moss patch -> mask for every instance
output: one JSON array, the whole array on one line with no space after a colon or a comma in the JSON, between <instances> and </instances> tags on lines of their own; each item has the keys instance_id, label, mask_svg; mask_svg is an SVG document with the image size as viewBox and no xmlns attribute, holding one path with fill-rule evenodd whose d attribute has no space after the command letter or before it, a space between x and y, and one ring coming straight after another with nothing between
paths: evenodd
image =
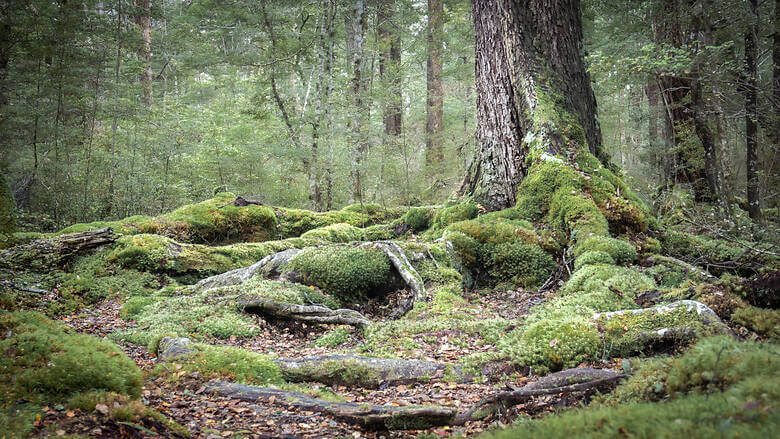
<instances>
[{"instance_id":1,"label":"moss patch","mask_svg":"<svg viewBox=\"0 0 780 439\"><path fill-rule=\"evenodd\" d=\"M387 290L387 286L393 284L393 269L386 255L381 251L373 248L336 246L332 247L306 248L288 264L285 270L297 273L302 283L315 286L347 303L354 303Z\"/></svg>"},{"instance_id":2,"label":"moss patch","mask_svg":"<svg viewBox=\"0 0 780 439\"><path fill-rule=\"evenodd\" d=\"M301 238L310 239L317 239L337 243L345 243L365 240L365 232L360 228L344 223L338 223L311 230L301 235Z\"/></svg>"}]
</instances>

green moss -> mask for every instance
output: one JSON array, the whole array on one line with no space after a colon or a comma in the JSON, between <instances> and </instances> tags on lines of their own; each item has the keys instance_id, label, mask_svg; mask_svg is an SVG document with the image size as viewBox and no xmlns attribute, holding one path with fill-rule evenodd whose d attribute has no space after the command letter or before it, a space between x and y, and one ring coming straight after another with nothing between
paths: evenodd
<instances>
[{"instance_id":1,"label":"green moss","mask_svg":"<svg viewBox=\"0 0 780 439\"><path fill-rule=\"evenodd\" d=\"M298 237L311 230L339 223L343 223L362 228L387 222L392 219L402 216L405 212L405 208L382 208L377 205L369 204L364 204L362 208L358 205L353 205L338 211L316 212L306 210L281 208L277 208L279 225L278 229L280 238Z\"/></svg>"},{"instance_id":2,"label":"green moss","mask_svg":"<svg viewBox=\"0 0 780 439\"><path fill-rule=\"evenodd\" d=\"M780 341L780 311L776 310L766 309L750 306L738 309L732 314L731 319L734 322L744 326L754 332L775 342Z\"/></svg>"},{"instance_id":3,"label":"green moss","mask_svg":"<svg viewBox=\"0 0 780 439\"><path fill-rule=\"evenodd\" d=\"M137 297L132 297L125 302L120 311L120 316L127 320L134 320L136 316L142 312L145 307L157 301L157 299L153 297L135 296Z\"/></svg>"},{"instance_id":4,"label":"green moss","mask_svg":"<svg viewBox=\"0 0 780 439\"><path fill-rule=\"evenodd\" d=\"M337 347L346 343L349 341L351 333L348 329L341 327L329 331L321 336L316 340L315 344L320 347L331 347L329 348Z\"/></svg>"},{"instance_id":5,"label":"green moss","mask_svg":"<svg viewBox=\"0 0 780 439\"><path fill-rule=\"evenodd\" d=\"M479 286L493 286L500 284L511 286L530 287L538 286L546 280L555 268L554 259L539 246L541 239L536 233L531 224L522 220L510 220L495 216L454 223L446 229L444 237L462 275L464 285L468 288Z\"/></svg>"},{"instance_id":6,"label":"green moss","mask_svg":"<svg viewBox=\"0 0 780 439\"><path fill-rule=\"evenodd\" d=\"M7 336L0 341L0 348L4 354L0 360L0 388L2 395L2 407L7 408L20 398L39 404L51 403L64 400L76 394L92 390L106 390L137 398L141 394L142 378L140 370L119 348L110 342L89 336L68 333L65 327L35 312L1 312L0 317L0 331Z\"/></svg>"},{"instance_id":7,"label":"green moss","mask_svg":"<svg viewBox=\"0 0 780 439\"><path fill-rule=\"evenodd\" d=\"M449 225L456 222L476 218L479 213L476 204L469 202L464 202L445 207L436 211L432 221L432 226L437 229L443 229Z\"/></svg>"},{"instance_id":8,"label":"green moss","mask_svg":"<svg viewBox=\"0 0 780 439\"><path fill-rule=\"evenodd\" d=\"M158 273L168 273L173 275L194 274L196 278L216 274L251 265L268 255L284 250L303 247L315 243L315 241L297 238L278 241L270 241L259 243L242 243L216 247L196 244L182 244L161 235L139 234L137 235L120 237L107 257L109 261L118 264L123 267Z\"/></svg>"},{"instance_id":9,"label":"green moss","mask_svg":"<svg viewBox=\"0 0 780 439\"><path fill-rule=\"evenodd\" d=\"M301 235L301 238L310 239L317 239L337 243L346 243L356 241L361 241L365 240L365 232L361 229L345 223L338 223L311 230Z\"/></svg>"},{"instance_id":10,"label":"green moss","mask_svg":"<svg viewBox=\"0 0 780 439\"><path fill-rule=\"evenodd\" d=\"M286 270L296 272L300 277L302 283L315 286L347 303L352 303L363 300L379 291L384 291L393 282L392 268L386 255L381 250L365 247L360 248L350 247L324 247L314 248L310 247L305 249L287 265Z\"/></svg>"},{"instance_id":11,"label":"green moss","mask_svg":"<svg viewBox=\"0 0 780 439\"><path fill-rule=\"evenodd\" d=\"M660 236L663 250L662 254L684 260L691 263L704 256L711 264L708 269L716 276L729 271L719 267L719 265L741 259L745 253L746 247L737 243L704 235L699 235L672 231L668 231ZM780 265L780 258L765 253L752 253L750 257L755 262L762 265L773 267ZM747 267L733 269L733 272L746 277L756 274L754 270ZM768 243L744 243L747 245L760 248Z\"/></svg>"},{"instance_id":12,"label":"green moss","mask_svg":"<svg viewBox=\"0 0 780 439\"><path fill-rule=\"evenodd\" d=\"M595 361L601 356L602 348L602 342L599 334L595 327L585 318L570 317L547 321L537 321L509 334L499 342L498 347L501 352L517 364L533 367L536 372L541 373L573 367L583 362Z\"/></svg>"},{"instance_id":13,"label":"green moss","mask_svg":"<svg viewBox=\"0 0 780 439\"><path fill-rule=\"evenodd\" d=\"M609 232L607 220L591 199L576 192L577 191L557 190L550 203L550 208L547 219L553 230L564 236L568 236L571 241L580 242L591 237L608 236Z\"/></svg>"},{"instance_id":14,"label":"green moss","mask_svg":"<svg viewBox=\"0 0 780 439\"><path fill-rule=\"evenodd\" d=\"M533 166L527 177L523 180L518 188L517 198L515 209L528 219L540 220L548 213L553 195L561 188L570 192L581 193L580 179L576 172L570 167L554 161L541 161Z\"/></svg>"},{"instance_id":15,"label":"green moss","mask_svg":"<svg viewBox=\"0 0 780 439\"><path fill-rule=\"evenodd\" d=\"M197 372L203 379L223 379L248 384L262 385L283 384L282 372L278 365L274 362L272 357L243 349L234 347L222 346L213 346L202 344L194 344L195 351L177 360L173 366L173 370L182 370L189 373ZM163 375L167 370L160 365L154 370L158 374Z\"/></svg>"},{"instance_id":16,"label":"green moss","mask_svg":"<svg viewBox=\"0 0 780 439\"><path fill-rule=\"evenodd\" d=\"M239 286L225 287L188 295L183 294L168 296L163 290L153 296L150 304L145 302L131 315L138 323L138 327L149 329L144 331L138 329L114 334L114 338L126 340L138 344L146 345L158 338L163 334L201 338L211 337L225 339L233 336L244 338L256 336L261 331L255 318L241 312L237 302L261 299L281 303L306 304L313 302L336 308L340 303L318 291L300 285L254 278Z\"/></svg>"},{"instance_id":17,"label":"green moss","mask_svg":"<svg viewBox=\"0 0 780 439\"><path fill-rule=\"evenodd\" d=\"M726 335L701 339L693 347L677 358L659 357L642 361L633 375L613 392L600 398L599 403L608 406L615 406L629 402L652 401L679 397L692 393L705 393L743 385L748 385L740 391L749 390L748 381L758 380L766 383L777 382L780 361L774 353L775 345L753 342L742 342Z\"/></svg>"},{"instance_id":18,"label":"green moss","mask_svg":"<svg viewBox=\"0 0 780 439\"><path fill-rule=\"evenodd\" d=\"M363 229L364 233L363 239L367 241L371 241L388 240L393 239L395 235L393 228L386 224L375 224L377 225L370 226Z\"/></svg>"},{"instance_id":19,"label":"green moss","mask_svg":"<svg viewBox=\"0 0 780 439\"><path fill-rule=\"evenodd\" d=\"M590 250L582 253L576 258L574 267L576 272L580 268L589 265L603 264L614 265L615 263L614 259L610 255L610 254L603 251L597 250Z\"/></svg>"},{"instance_id":20,"label":"green moss","mask_svg":"<svg viewBox=\"0 0 780 439\"><path fill-rule=\"evenodd\" d=\"M403 222L414 232L418 233L428 229L432 224L435 213L435 209L430 207L413 207L408 210L406 214L402 218Z\"/></svg>"},{"instance_id":21,"label":"green moss","mask_svg":"<svg viewBox=\"0 0 780 439\"><path fill-rule=\"evenodd\" d=\"M601 251L610 255L617 264L628 264L633 262L637 257L637 252L633 245L625 241L605 236L595 236L589 238L578 244L575 248L575 258L589 251Z\"/></svg>"}]
</instances>

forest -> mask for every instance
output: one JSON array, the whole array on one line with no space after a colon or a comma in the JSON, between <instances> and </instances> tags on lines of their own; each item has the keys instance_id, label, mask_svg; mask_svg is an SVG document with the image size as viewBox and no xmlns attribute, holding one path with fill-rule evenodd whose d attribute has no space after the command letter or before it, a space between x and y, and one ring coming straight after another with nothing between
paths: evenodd
<instances>
[{"instance_id":1,"label":"forest","mask_svg":"<svg viewBox=\"0 0 780 439\"><path fill-rule=\"evenodd\" d=\"M31 438L483 438L769 438L780 425L780 0L0 0L0 439Z\"/></svg>"}]
</instances>

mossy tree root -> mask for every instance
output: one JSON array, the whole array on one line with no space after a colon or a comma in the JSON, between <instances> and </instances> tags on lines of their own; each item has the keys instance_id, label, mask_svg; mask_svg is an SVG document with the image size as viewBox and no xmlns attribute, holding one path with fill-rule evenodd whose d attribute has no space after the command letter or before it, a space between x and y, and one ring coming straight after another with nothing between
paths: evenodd
<instances>
[{"instance_id":1,"label":"mossy tree root","mask_svg":"<svg viewBox=\"0 0 780 439\"><path fill-rule=\"evenodd\" d=\"M695 311L704 325L708 326L712 326L719 332L731 333L731 332L714 311L706 305L700 302L691 300L681 300L672 303L645 308L634 309L597 313L593 315L593 320L609 320L613 318L626 315L649 314L653 313L658 314L664 314L673 312L680 309L686 309L689 311Z\"/></svg>"},{"instance_id":2,"label":"mossy tree root","mask_svg":"<svg viewBox=\"0 0 780 439\"><path fill-rule=\"evenodd\" d=\"M435 406L402 407L325 401L297 392L223 382L215 382L206 384L207 391L231 398L252 402L261 402L286 405L299 409L309 411L321 412L343 421L370 429L395 430L415 430L452 424L458 411L454 408Z\"/></svg>"},{"instance_id":3,"label":"mossy tree root","mask_svg":"<svg viewBox=\"0 0 780 439\"><path fill-rule=\"evenodd\" d=\"M434 378L442 378L446 375L460 382L467 382L471 380L460 367L451 367L441 363L422 361L367 357L337 354L333 355L314 356L299 358L279 358L274 361L280 366L284 378L293 382L307 382L314 381L330 385L336 385L359 386L369 388L378 388L418 382L427 382Z\"/></svg>"},{"instance_id":4,"label":"mossy tree root","mask_svg":"<svg viewBox=\"0 0 780 439\"><path fill-rule=\"evenodd\" d=\"M689 273L690 273L705 281L716 281L719 279L707 271L679 259L667 256L659 255L654 255L647 258L643 261L643 265L648 266L659 264L663 264L674 265Z\"/></svg>"},{"instance_id":5,"label":"mossy tree root","mask_svg":"<svg viewBox=\"0 0 780 439\"><path fill-rule=\"evenodd\" d=\"M257 300L243 301L237 302L244 312L252 314L259 314L265 316L309 322L333 324L343 324L350 325L362 328L370 325L372 322L360 313L350 309L338 309L334 310L324 306L316 305L302 305L286 303L280 303L259 299Z\"/></svg>"},{"instance_id":6,"label":"mossy tree root","mask_svg":"<svg viewBox=\"0 0 780 439\"><path fill-rule=\"evenodd\" d=\"M40 270L49 270L53 266L61 266L74 256L94 248L114 242L117 238L110 227L92 230L79 233L64 235L53 238L36 240L25 244L18 245L0 253L0 266L6 266L12 269L16 268Z\"/></svg>"},{"instance_id":7,"label":"mossy tree root","mask_svg":"<svg viewBox=\"0 0 780 439\"><path fill-rule=\"evenodd\" d=\"M193 286L189 288L192 292L202 292L217 288L229 286L240 285L258 274L267 277L280 273L283 266L290 262L302 250L298 249L288 249L265 257L256 263L250 266L233 270L203 279Z\"/></svg>"},{"instance_id":8,"label":"mossy tree root","mask_svg":"<svg viewBox=\"0 0 780 439\"><path fill-rule=\"evenodd\" d=\"M611 389L626 376L607 369L575 368L558 372L547 376L535 382L513 391L502 392L486 397L477 403L464 413L459 413L454 421L454 425L462 425L469 421L484 418L498 411L527 401L536 396L588 391Z\"/></svg>"},{"instance_id":9,"label":"mossy tree root","mask_svg":"<svg viewBox=\"0 0 780 439\"><path fill-rule=\"evenodd\" d=\"M415 301L421 301L426 299L426 293L421 275L416 270L410 262L401 247L391 241L375 241L362 244L361 246L371 246L383 251L411 290L412 294L408 300L397 310L390 316L393 319L401 317L413 308Z\"/></svg>"}]
</instances>

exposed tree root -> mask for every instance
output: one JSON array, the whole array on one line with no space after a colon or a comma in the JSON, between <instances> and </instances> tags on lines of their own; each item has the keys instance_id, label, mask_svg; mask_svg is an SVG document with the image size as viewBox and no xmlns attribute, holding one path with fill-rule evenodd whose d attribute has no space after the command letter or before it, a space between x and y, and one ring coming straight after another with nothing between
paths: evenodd
<instances>
[{"instance_id":1,"label":"exposed tree root","mask_svg":"<svg viewBox=\"0 0 780 439\"><path fill-rule=\"evenodd\" d=\"M203 279L190 288L193 292L207 291L216 288L228 286L239 285L259 274L265 277L271 276L279 273L282 267L292 260L301 250L297 249L288 249L265 257L258 262L250 266L233 270Z\"/></svg>"},{"instance_id":2,"label":"exposed tree root","mask_svg":"<svg viewBox=\"0 0 780 439\"><path fill-rule=\"evenodd\" d=\"M704 324L716 326L723 332L730 333L728 328L717 315L715 312L706 305L700 302L691 300L681 300L672 303L645 308L597 313L593 316L593 320L602 318L608 320L615 317L630 314L656 313L661 314L668 313L684 307L690 311L695 310Z\"/></svg>"},{"instance_id":3,"label":"exposed tree root","mask_svg":"<svg viewBox=\"0 0 780 439\"><path fill-rule=\"evenodd\" d=\"M260 299L255 300L238 302L244 312L279 318L289 319L310 322L334 324L345 324L360 327L370 326L371 322L367 318L358 312L350 309L339 309L333 310L327 307L318 305L302 305L286 303L278 303Z\"/></svg>"},{"instance_id":4,"label":"exposed tree root","mask_svg":"<svg viewBox=\"0 0 780 439\"><path fill-rule=\"evenodd\" d=\"M364 357L353 355L324 355L299 358L280 358L275 360L281 368L285 379L295 382L303 382L314 381L331 385L356 385L369 388L376 388L416 382L426 382L433 378L440 378L446 374L461 382L466 382L472 380L458 367L453 367L440 363L422 361L382 358Z\"/></svg>"},{"instance_id":5,"label":"exposed tree root","mask_svg":"<svg viewBox=\"0 0 780 439\"><path fill-rule=\"evenodd\" d=\"M0 280L0 285L13 289L20 291L28 292L38 294L45 294L49 292L46 290L40 289L17 284L13 282L5 280Z\"/></svg>"},{"instance_id":6,"label":"exposed tree root","mask_svg":"<svg viewBox=\"0 0 780 439\"><path fill-rule=\"evenodd\" d=\"M187 338L163 337L158 344L157 352L159 361L167 361L183 355L186 355L194 351L191 340Z\"/></svg>"},{"instance_id":7,"label":"exposed tree root","mask_svg":"<svg viewBox=\"0 0 780 439\"><path fill-rule=\"evenodd\" d=\"M117 238L111 228L103 228L74 234L64 235L55 238L38 240L13 247L0 253L0 264L10 268L35 269L49 269L53 266L61 266L74 256L90 249L114 242Z\"/></svg>"},{"instance_id":8,"label":"exposed tree root","mask_svg":"<svg viewBox=\"0 0 780 439\"><path fill-rule=\"evenodd\" d=\"M458 409L441 406L429 406L407 407L376 405L325 401L297 392L223 382L215 382L205 385L208 391L227 397L253 402L263 402L275 404L280 404L309 411L318 411L329 415L340 420L372 429L405 430L414 430L452 424Z\"/></svg>"},{"instance_id":9,"label":"exposed tree root","mask_svg":"<svg viewBox=\"0 0 780 439\"><path fill-rule=\"evenodd\" d=\"M404 315L413 308L415 301L421 301L426 299L426 293L422 278L410 262L401 248L395 243L391 241L376 241L362 244L361 246L370 246L382 250L387 256L391 262L413 293L407 301L389 317L394 318L399 318Z\"/></svg>"},{"instance_id":10,"label":"exposed tree root","mask_svg":"<svg viewBox=\"0 0 780 439\"><path fill-rule=\"evenodd\" d=\"M498 393L485 398L463 413L459 413L454 421L454 425L461 425L471 420L481 419L498 411L524 402L536 396L596 390L601 390L614 387L618 381L626 377L626 375L616 373L610 370L585 368L581 369L575 369L566 370L549 375L534 383L529 384L517 390Z\"/></svg>"},{"instance_id":11,"label":"exposed tree root","mask_svg":"<svg viewBox=\"0 0 780 439\"><path fill-rule=\"evenodd\" d=\"M654 255L645 259L643 265L652 265L662 263L674 265L684 270L697 276L702 280L709 281L717 280L717 278L705 270L688 263L679 259L667 256L658 255Z\"/></svg>"}]
</instances>

